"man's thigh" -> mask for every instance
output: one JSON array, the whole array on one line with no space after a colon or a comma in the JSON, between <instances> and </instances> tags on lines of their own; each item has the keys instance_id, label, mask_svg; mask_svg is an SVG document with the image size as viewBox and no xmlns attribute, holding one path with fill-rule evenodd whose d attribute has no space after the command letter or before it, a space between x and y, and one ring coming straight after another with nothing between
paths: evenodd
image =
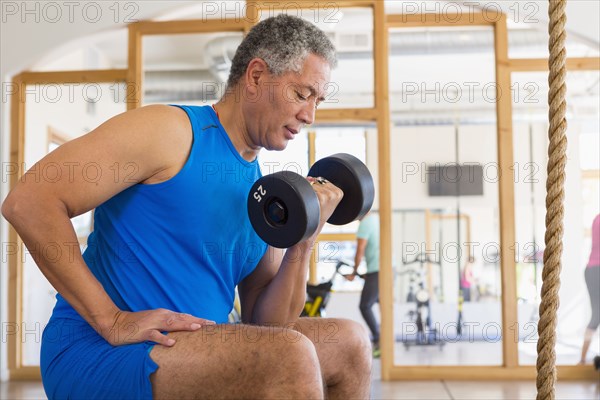
<instances>
[{"instance_id":1,"label":"man's thigh","mask_svg":"<svg viewBox=\"0 0 600 400\"><path fill-rule=\"evenodd\" d=\"M173 347L155 345L150 354L151 358L160 366L151 376L154 398L276 398L285 395L295 397L321 397L323 392L321 373L315 347L307 337L292 329L236 324L206 326L194 332L172 332L167 335L177 340Z\"/></svg>"}]
</instances>

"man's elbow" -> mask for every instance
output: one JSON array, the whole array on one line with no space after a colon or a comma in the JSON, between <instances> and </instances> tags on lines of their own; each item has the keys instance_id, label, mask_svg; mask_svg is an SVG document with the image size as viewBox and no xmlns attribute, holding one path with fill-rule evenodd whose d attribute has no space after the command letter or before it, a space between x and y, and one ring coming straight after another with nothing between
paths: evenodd
<instances>
[{"instance_id":1,"label":"man's elbow","mask_svg":"<svg viewBox=\"0 0 600 400\"><path fill-rule=\"evenodd\" d=\"M2 204L1 211L2 216L9 222L12 224L14 219L16 215L19 211L19 207L18 202L15 198L16 197L11 191L8 195Z\"/></svg>"},{"instance_id":2,"label":"man's elbow","mask_svg":"<svg viewBox=\"0 0 600 400\"><path fill-rule=\"evenodd\" d=\"M38 198L36 201L36 197L30 194L24 193L20 190L17 189L10 192L2 204L1 211L3 217L14 226L20 221L23 220L32 215L35 208L34 202L40 203Z\"/></svg>"}]
</instances>

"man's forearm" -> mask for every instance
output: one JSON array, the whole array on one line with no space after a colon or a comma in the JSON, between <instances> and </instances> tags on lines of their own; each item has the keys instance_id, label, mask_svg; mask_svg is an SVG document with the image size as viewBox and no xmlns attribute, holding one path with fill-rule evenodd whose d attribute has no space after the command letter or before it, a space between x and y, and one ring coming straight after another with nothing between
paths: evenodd
<instances>
[{"instance_id":1,"label":"man's forearm","mask_svg":"<svg viewBox=\"0 0 600 400\"><path fill-rule=\"evenodd\" d=\"M314 244L317 242L317 238L327 221L343 197L343 192L332 184L317 185L315 189L320 205L320 222L318 227L310 238L288 249L285 254L277 272L274 277L264 288L254 304L251 321L260 324L274 324L285 325L298 319L304 306L306 298L306 282L309 261Z\"/></svg>"},{"instance_id":2,"label":"man's forearm","mask_svg":"<svg viewBox=\"0 0 600 400\"><path fill-rule=\"evenodd\" d=\"M3 212L20 236L41 271L52 285L75 309L82 317L96 328L104 329L110 324L111 314L114 315L118 309L93 275L83 260L76 235L66 211L58 204L52 207L51 202L45 203L43 210L39 206L39 201L27 201L21 198L21 204L13 210L9 207L3 208Z\"/></svg>"},{"instance_id":3,"label":"man's forearm","mask_svg":"<svg viewBox=\"0 0 600 400\"><path fill-rule=\"evenodd\" d=\"M288 249L285 253L280 267L276 275L264 289L258 298L254 307L252 318L252 323L282 326L298 319L304 306L306 297L306 279L308 271L308 266L313 244L313 241L306 241Z\"/></svg>"}]
</instances>

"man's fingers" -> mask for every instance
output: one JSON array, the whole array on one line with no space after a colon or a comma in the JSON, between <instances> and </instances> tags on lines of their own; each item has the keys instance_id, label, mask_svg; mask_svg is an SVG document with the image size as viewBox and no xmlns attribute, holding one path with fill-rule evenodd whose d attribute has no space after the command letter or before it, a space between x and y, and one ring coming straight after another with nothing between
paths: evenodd
<instances>
[{"instance_id":1,"label":"man's fingers","mask_svg":"<svg viewBox=\"0 0 600 400\"><path fill-rule=\"evenodd\" d=\"M212 325L217 324L213 321L196 317L189 314L176 312L165 309L157 309L138 312L122 312L123 317L119 316L119 323L112 328L118 333L128 333L127 339L123 339L118 337L104 337L112 344L117 345L140 342L145 340L149 340L165 346L171 346L175 344L175 340L166 336L163 332L186 331L192 331L197 330L206 325ZM134 327L135 331L131 332Z\"/></svg>"},{"instance_id":2,"label":"man's fingers","mask_svg":"<svg viewBox=\"0 0 600 400\"><path fill-rule=\"evenodd\" d=\"M217 323L214 321L201 318L193 316L193 315L185 313L178 313L176 318L192 323L196 323L202 325L212 325Z\"/></svg>"},{"instance_id":3,"label":"man's fingers","mask_svg":"<svg viewBox=\"0 0 600 400\"><path fill-rule=\"evenodd\" d=\"M179 331L196 330L200 328L205 325L211 325L215 323L213 322L202 319L196 318L191 319L187 318L183 320L176 317L172 317L164 321L163 322L159 329L166 331Z\"/></svg>"},{"instance_id":4,"label":"man's fingers","mask_svg":"<svg viewBox=\"0 0 600 400\"><path fill-rule=\"evenodd\" d=\"M154 330L150 332L149 337L150 340L158 344L163 345L169 347L173 346L175 344L175 340L166 336L159 331L158 330Z\"/></svg>"}]
</instances>

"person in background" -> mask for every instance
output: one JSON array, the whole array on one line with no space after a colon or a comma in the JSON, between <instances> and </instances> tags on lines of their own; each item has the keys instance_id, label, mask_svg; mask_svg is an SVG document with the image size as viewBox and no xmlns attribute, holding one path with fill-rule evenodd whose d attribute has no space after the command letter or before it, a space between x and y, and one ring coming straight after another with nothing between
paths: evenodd
<instances>
[{"instance_id":1,"label":"person in background","mask_svg":"<svg viewBox=\"0 0 600 400\"><path fill-rule=\"evenodd\" d=\"M584 335L581 357L579 364L583 365L586 361L586 357L591 341L593 335L600 324L600 214L598 214L593 221L592 226L592 247L587 266L585 269L585 279L590 299L592 314Z\"/></svg>"},{"instance_id":2,"label":"person in background","mask_svg":"<svg viewBox=\"0 0 600 400\"><path fill-rule=\"evenodd\" d=\"M379 340L380 336L380 328L373 311L373 305L379 301L379 262L380 244L379 215L370 212L361 219L357 233L357 242L353 274L346 278L351 281L358 275L357 271L363 257L366 259L367 271L363 277L365 281L361 295L360 304L360 311L372 334L373 350L373 356L376 358L380 356Z\"/></svg>"},{"instance_id":3,"label":"person in background","mask_svg":"<svg viewBox=\"0 0 600 400\"><path fill-rule=\"evenodd\" d=\"M474 282L474 277L472 269L472 265L475 261L473 257L469 257L466 264L461 272L460 284L460 288L462 293L464 302L471 302L471 289Z\"/></svg>"}]
</instances>

